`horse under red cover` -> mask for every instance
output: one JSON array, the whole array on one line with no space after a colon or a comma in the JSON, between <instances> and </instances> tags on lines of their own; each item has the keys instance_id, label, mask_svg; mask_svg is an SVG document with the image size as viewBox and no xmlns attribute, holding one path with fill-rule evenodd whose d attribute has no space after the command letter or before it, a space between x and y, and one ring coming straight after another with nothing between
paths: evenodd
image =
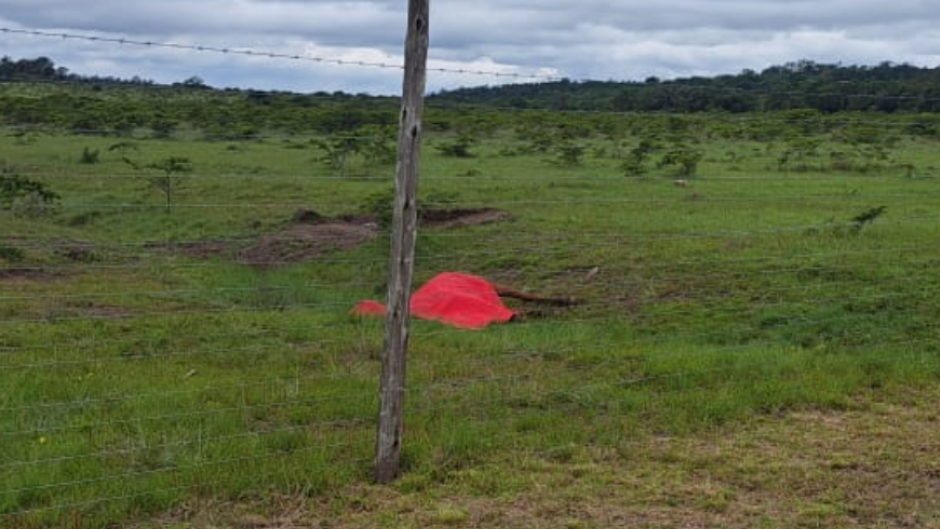
<instances>
[{"instance_id":1,"label":"horse under red cover","mask_svg":"<svg viewBox=\"0 0 940 529\"><path fill-rule=\"evenodd\" d=\"M412 295L410 307L413 315L420 318L439 321L443 323L466 329L481 329L492 323L509 321L515 314L503 304L494 286L482 277L458 272L445 272L434 277ZM381 303L371 300L359 302L352 312L359 315L385 315L386 308Z\"/></svg>"}]
</instances>

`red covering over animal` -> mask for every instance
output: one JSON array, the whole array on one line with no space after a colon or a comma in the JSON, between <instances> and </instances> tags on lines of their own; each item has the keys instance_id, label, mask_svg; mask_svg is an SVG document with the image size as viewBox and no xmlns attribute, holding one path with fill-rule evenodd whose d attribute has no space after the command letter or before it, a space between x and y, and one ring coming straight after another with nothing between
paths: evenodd
<instances>
[{"instance_id":1,"label":"red covering over animal","mask_svg":"<svg viewBox=\"0 0 940 529\"><path fill-rule=\"evenodd\" d=\"M458 272L444 272L434 277L412 295L410 307L412 315L425 319L438 321L461 328L472 329L481 329L494 322L502 323L511 320L515 314L503 304L495 286L482 277ZM371 300L361 301L352 311L354 315L385 315L386 308L381 303Z\"/></svg>"}]
</instances>

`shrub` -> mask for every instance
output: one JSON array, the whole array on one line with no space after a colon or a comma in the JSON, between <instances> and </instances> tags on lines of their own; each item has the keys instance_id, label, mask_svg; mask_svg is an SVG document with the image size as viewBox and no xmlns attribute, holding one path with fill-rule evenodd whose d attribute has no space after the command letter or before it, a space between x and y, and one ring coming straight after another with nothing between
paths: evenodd
<instances>
[{"instance_id":1,"label":"shrub","mask_svg":"<svg viewBox=\"0 0 940 529\"><path fill-rule=\"evenodd\" d=\"M57 193L50 190L44 183L33 180L14 173L7 167L0 176L0 210L12 211L14 215L26 217L35 217L48 215L54 212L60 197Z\"/></svg>"},{"instance_id":2,"label":"shrub","mask_svg":"<svg viewBox=\"0 0 940 529\"><path fill-rule=\"evenodd\" d=\"M9 262L18 262L22 261L25 257L25 252L20 248L3 245L0 245L0 258Z\"/></svg>"},{"instance_id":3,"label":"shrub","mask_svg":"<svg viewBox=\"0 0 940 529\"><path fill-rule=\"evenodd\" d=\"M91 150L86 146L83 150L82 154L79 160L80 164L87 164L91 165L99 163L100 159L100 154L99 150Z\"/></svg>"},{"instance_id":4,"label":"shrub","mask_svg":"<svg viewBox=\"0 0 940 529\"><path fill-rule=\"evenodd\" d=\"M643 139L637 146L630 150L626 158L620 166L626 176L630 177L635 176L641 176L647 172L646 164L651 154L656 148L654 143L648 139Z\"/></svg>"},{"instance_id":5,"label":"shrub","mask_svg":"<svg viewBox=\"0 0 940 529\"><path fill-rule=\"evenodd\" d=\"M693 176L696 172L699 163L703 157L703 153L699 150L688 148L682 146L679 146L667 152L658 163L658 167L674 166L678 166L678 174L681 176Z\"/></svg>"},{"instance_id":6,"label":"shrub","mask_svg":"<svg viewBox=\"0 0 940 529\"><path fill-rule=\"evenodd\" d=\"M374 216L375 220L381 227L386 228L392 225L394 207L395 191L393 187L385 190L376 192L369 195L364 199L359 210L366 214Z\"/></svg>"},{"instance_id":7,"label":"shrub","mask_svg":"<svg viewBox=\"0 0 940 529\"><path fill-rule=\"evenodd\" d=\"M360 207L360 211L365 214L372 215L380 227L387 228L392 225L396 190L392 187L371 194L365 198ZM417 214L418 218L425 217L432 209L444 207L452 207L460 202L457 194L446 192L432 192L418 201Z\"/></svg>"},{"instance_id":8,"label":"shrub","mask_svg":"<svg viewBox=\"0 0 940 529\"><path fill-rule=\"evenodd\" d=\"M555 163L562 167L577 167L581 165L586 148L581 145L568 143L558 146L558 147Z\"/></svg>"},{"instance_id":9,"label":"shrub","mask_svg":"<svg viewBox=\"0 0 940 529\"><path fill-rule=\"evenodd\" d=\"M475 140L466 135L462 135L453 140L442 143L436 147L441 154L448 157L465 158L470 158L474 156L470 149L474 145Z\"/></svg>"}]
</instances>

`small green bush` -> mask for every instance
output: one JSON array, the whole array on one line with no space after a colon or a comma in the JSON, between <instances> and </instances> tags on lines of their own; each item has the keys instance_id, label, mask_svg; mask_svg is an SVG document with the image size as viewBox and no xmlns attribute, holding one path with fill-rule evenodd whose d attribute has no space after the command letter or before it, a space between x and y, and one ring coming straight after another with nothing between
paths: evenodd
<instances>
[{"instance_id":1,"label":"small green bush","mask_svg":"<svg viewBox=\"0 0 940 529\"><path fill-rule=\"evenodd\" d=\"M25 252L20 248L9 246L4 245L0 245L0 259L10 262L22 262L25 258Z\"/></svg>"},{"instance_id":2,"label":"small green bush","mask_svg":"<svg viewBox=\"0 0 940 529\"><path fill-rule=\"evenodd\" d=\"M100 150L92 150L87 147L85 147L79 160L81 164L93 165L99 163L100 159Z\"/></svg>"},{"instance_id":3,"label":"small green bush","mask_svg":"<svg viewBox=\"0 0 940 529\"><path fill-rule=\"evenodd\" d=\"M455 139L444 142L435 147L444 157L465 158L471 158L475 155L470 151L476 142L474 139L463 134Z\"/></svg>"},{"instance_id":4,"label":"small green bush","mask_svg":"<svg viewBox=\"0 0 940 529\"><path fill-rule=\"evenodd\" d=\"M0 210L12 211L14 215L24 217L35 217L44 216L54 213L58 202L61 197L56 193L52 191L43 183L22 176L5 169L5 174L0 175Z\"/></svg>"}]
</instances>

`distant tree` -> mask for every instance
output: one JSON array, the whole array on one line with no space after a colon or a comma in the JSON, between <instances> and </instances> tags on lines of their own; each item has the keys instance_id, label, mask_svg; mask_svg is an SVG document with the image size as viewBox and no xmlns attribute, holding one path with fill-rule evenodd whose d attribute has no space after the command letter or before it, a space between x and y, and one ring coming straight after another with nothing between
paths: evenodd
<instances>
[{"instance_id":1,"label":"distant tree","mask_svg":"<svg viewBox=\"0 0 940 529\"><path fill-rule=\"evenodd\" d=\"M310 141L322 152L319 161L329 167L340 172L344 176L347 174L351 158L360 152L365 148L366 142L364 138L354 135L338 135L326 138L317 138Z\"/></svg>"},{"instance_id":2,"label":"distant tree","mask_svg":"<svg viewBox=\"0 0 940 529\"><path fill-rule=\"evenodd\" d=\"M149 175L144 177L149 189L156 190L164 196L165 213L169 214L177 194L185 187L185 181L183 175L192 172L193 167L191 161L185 157L171 156L150 164L140 164L125 156L122 160L136 170L151 171L158 171L163 174L155 175Z\"/></svg>"},{"instance_id":3,"label":"distant tree","mask_svg":"<svg viewBox=\"0 0 940 529\"><path fill-rule=\"evenodd\" d=\"M635 176L640 176L646 173L648 169L646 165L651 155L655 149L655 144L649 138L643 138L637 146L630 150L626 158L622 163L621 168L626 176L630 177Z\"/></svg>"},{"instance_id":4,"label":"distant tree","mask_svg":"<svg viewBox=\"0 0 940 529\"><path fill-rule=\"evenodd\" d=\"M172 156L147 166L162 172L162 175L147 178L150 187L157 190L163 194L165 199L165 212L169 213L171 209L175 196L184 186L184 180L182 175L192 172L192 163L188 158Z\"/></svg>"},{"instance_id":5,"label":"distant tree","mask_svg":"<svg viewBox=\"0 0 940 529\"><path fill-rule=\"evenodd\" d=\"M699 163L703 157L703 153L699 150L688 147L684 145L678 145L667 151L658 163L658 167L677 166L679 176L693 176L696 172Z\"/></svg>"},{"instance_id":6,"label":"distant tree","mask_svg":"<svg viewBox=\"0 0 940 529\"><path fill-rule=\"evenodd\" d=\"M810 162L817 161L821 140L817 138L813 138L798 136L789 139L786 144L784 150L778 158L778 166L780 170L809 171L812 167Z\"/></svg>"},{"instance_id":7,"label":"distant tree","mask_svg":"<svg viewBox=\"0 0 940 529\"><path fill-rule=\"evenodd\" d=\"M562 167L578 167L583 163L583 159L586 149L584 145L565 142L567 143L560 144L557 148L555 163Z\"/></svg>"},{"instance_id":8,"label":"distant tree","mask_svg":"<svg viewBox=\"0 0 940 529\"><path fill-rule=\"evenodd\" d=\"M177 85L185 88L202 89L210 89L210 87L206 85L203 79L197 76L192 76L177 84Z\"/></svg>"},{"instance_id":9,"label":"distant tree","mask_svg":"<svg viewBox=\"0 0 940 529\"><path fill-rule=\"evenodd\" d=\"M39 57L35 59L22 59L15 61L8 57L4 57L0 62L0 79L23 80L47 80L60 78L64 78L68 76L68 70L64 68L57 68L52 60L46 57Z\"/></svg>"}]
</instances>

